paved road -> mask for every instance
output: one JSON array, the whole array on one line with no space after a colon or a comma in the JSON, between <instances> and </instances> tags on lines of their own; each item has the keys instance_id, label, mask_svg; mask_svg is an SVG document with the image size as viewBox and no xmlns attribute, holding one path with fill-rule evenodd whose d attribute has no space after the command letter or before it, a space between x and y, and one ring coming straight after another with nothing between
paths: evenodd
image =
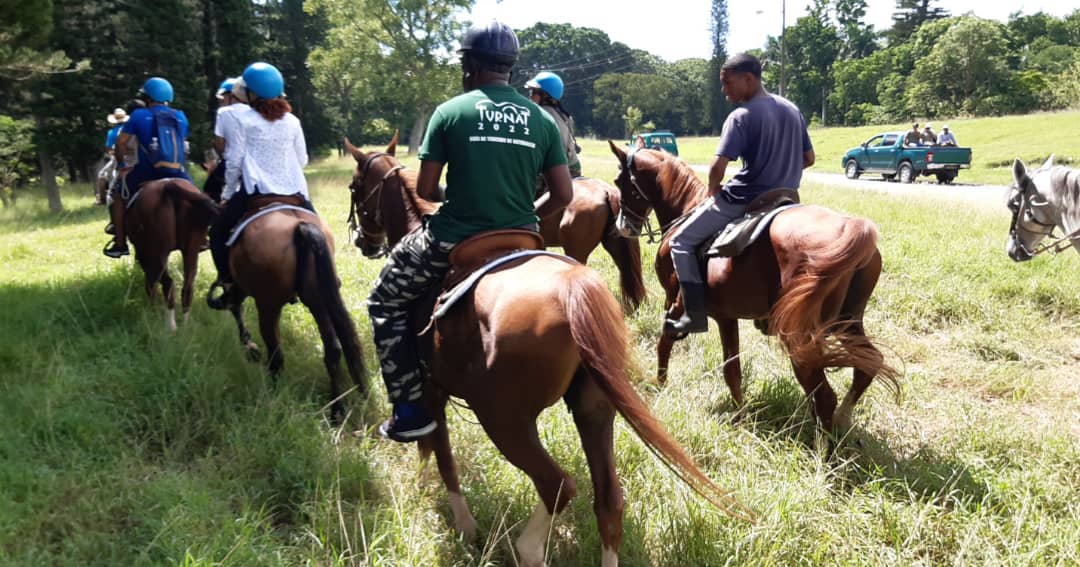
<instances>
[{"instance_id":1,"label":"paved road","mask_svg":"<svg viewBox=\"0 0 1080 567\"><path fill-rule=\"evenodd\" d=\"M804 183L809 183L842 187L929 199L936 199L966 202L989 208L1004 208L1005 196L1008 188L1004 186L965 184L961 181L951 185L940 185L932 178L928 177L911 184L883 181L879 175L867 175L856 180L850 180L840 173L819 172L811 170L804 173ZM696 171L708 173L708 165L692 165Z\"/></svg>"}]
</instances>

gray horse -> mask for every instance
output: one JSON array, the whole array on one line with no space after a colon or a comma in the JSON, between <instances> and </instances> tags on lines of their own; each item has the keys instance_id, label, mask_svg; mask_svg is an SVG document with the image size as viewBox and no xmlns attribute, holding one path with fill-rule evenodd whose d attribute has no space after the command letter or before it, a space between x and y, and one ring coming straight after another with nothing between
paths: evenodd
<instances>
[{"instance_id":1,"label":"gray horse","mask_svg":"<svg viewBox=\"0 0 1080 567\"><path fill-rule=\"evenodd\" d=\"M1080 171L1062 166L1053 166L1053 154L1043 165L1029 173L1026 166L1019 158L1013 164L1014 183L1008 197L1008 207L1013 214L1006 249L1010 258L1017 262L1027 261L1037 255L1047 251L1059 252L1071 246L1080 254ZM1060 229L1063 236L1055 236L1055 229ZM1048 244L1041 244L1048 236L1052 239Z\"/></svg>"}]
</instances>

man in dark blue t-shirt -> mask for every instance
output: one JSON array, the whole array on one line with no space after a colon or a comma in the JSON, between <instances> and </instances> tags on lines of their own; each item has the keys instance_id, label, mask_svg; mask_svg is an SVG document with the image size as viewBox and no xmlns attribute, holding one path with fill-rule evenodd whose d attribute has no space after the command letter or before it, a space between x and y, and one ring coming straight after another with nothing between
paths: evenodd
<instances>
[{"instance_id":1,"label":"man in dark blue t-shirt","mask_svg":"<svg viewBox=\"0 0 1080 567\"><path fill-rule=\"evenodd\" d=\"M664 331L667 335L708 331L708 323L705 304L706 287L695 251L703 242L719 233L731 222L743 216L749 203L757 196L772 189L783 188L798 189L803 169L812 165L815 157L804 118L796 106L782 97L767 92L761 82L761 62L751 55L740 53L727 60L721 68L720 78L726 98L741 106L729 114L724 124L719 145L709 173L709 198L696 209L672 239L671 254L683 297L684 314L679 320L665 320ZM726 184L722 183L729 161L742 158L742 167Z\"/></svg>"},{"instance_id":2,"label":"man in dark blue t-shirt","mask_svg":"<svg viewBox=\"0 0 1080 567\"><path fill-rule=\"evenodd\" d=\"M121 130L114 148L118 170L126 173L123 178L124 189L114 196L110 209L114 231L114 240L102 252L109 257L118 258L129 254L123 222L127 196L132 195L144 182L166 178L181 178L192 181L183 163L168 164L154 163L151 156L157 144L167 143L157 139L155 112L168 105L173 99L173 88L167 80L159 77L152 77L146 81L137 95L146 102L147 106L133 111ZM172 144L186 144L189 126L186 116L182 111L171 108L167 110L175 119L179 132L179 140L173 140ZM137 145L137 161L133 164L122 163L131 137L136 139Z\"/></svg>"}]
</instances>

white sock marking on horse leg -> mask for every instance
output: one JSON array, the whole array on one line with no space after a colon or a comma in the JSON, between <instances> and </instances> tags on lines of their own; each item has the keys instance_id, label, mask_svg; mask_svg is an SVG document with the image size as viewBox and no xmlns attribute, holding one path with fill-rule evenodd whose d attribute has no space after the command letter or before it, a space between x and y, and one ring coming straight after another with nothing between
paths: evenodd
<instances>
[{"instance_id":1,"label":"white sock marking on horse leg","mask_svg":"<svg viewBox=\"0 0 1080 567\"><path fill-rule=\"evenodd\" d=\"M182 322L186 324L189 321L190 311L184 311L183 314L182 318Z\"/></svg>"},{"instance_id":2,"label":"white sock marking on horse leg","mask_svg":"<svg viewBox=\"0 0 1080 567\"><path fill-rule=\"evenodd\" d=\"M173 332L177 332L177 326L175 314L175 309L167 309L166 320L168 329Z\"/></svg>"},{"instance_id":3,"label":"white sock marking on horse leg","mask_svg":"<svg viewBox=\"0 0 1080 567\"><path fill-rule=\"evenodd\" d=\"M851 392L849 392L844 398L840 405L834 412L833 423L834 428L841 430L845 430L851 428L851 418L854 404Z\"/></svg>"},{"instance_id":4,"label":"white sock marking on horse leg","mask_svg":"<svg viewBox=\"0 0 1080 567\"><path fill-rule=\"evenodd\" d=\"M602 546L602 567L618 567L618 556L617 551Z\"/></svg>"},{"instance_id":5,"label":"white sock marking on horse leg","mask_svg":"<svg viewBox=\"0 0 1080 567\"><path fill-rule=\"evenodd\" d=\"M521 559L521 564L525 567L535 567L544 566L545 546L552 519L552 515L548 513L546 506L542 503L538 503L535 508L521 535L516 542L516 546Z\"/></svg>"},{"instance_id":6,"label":"white sock marking on horse leg","mask_svg":"<svg viewBox=\"0 0 1080 567\"><path fill-rule=\"evenodd\" d=\"M476 522L462 494L457 492L449 492L449 498L455 521L455 530L465 536L469 540L475 539L477 527Z\"/></svg>"}]
</instances>

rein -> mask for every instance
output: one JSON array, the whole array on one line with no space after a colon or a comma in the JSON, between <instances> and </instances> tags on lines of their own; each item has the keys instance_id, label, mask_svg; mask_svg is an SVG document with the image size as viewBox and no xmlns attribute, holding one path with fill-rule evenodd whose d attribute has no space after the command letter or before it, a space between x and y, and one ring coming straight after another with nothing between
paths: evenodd
<instances>
[{"instance_id":1,"label":"rein","mask_svg":"<svg viewBox=\"0 0 1080 567\"><path fill-rule=\"evenodd\" d=\"M365 218L369 216L374 223L381 225L381 200L382 190L387 180L405 168L402 164L391 167L381 178L371 191L361 201L357 203L357 191L363 192L368 174L375 160L382 157L391 158L389 154L381 152L370 157L362 166L361 175L350 184L351 202L350 212L347 221L350 231L354 232L359 231L363 236L375 237L385 235L385 230L375 231L367 230L359 220L357 216ZM375 213L369 213L367 204L375 198ZM385 244L376 258L385 256L390 248Z\"/></svg>"},{"instance_id":2,"label":"rein","mask_svg":"<svg viewBox=\"0 0 1080 567\"><path fill-rule=\"evenodd\" d=\"M648 237L650 244L664 241L671 230L679 226L696 211L697 207L693 207L689 211L656 229L653 228L650 217L647 213L643 215L638 213L628 206L622 206L622 214L629 216L643 226L643 231ZM626 163L626 170L637 196L651 207L651 201L639 185L633 167L635 155L639 148L634 147L627 152Z\"/></svg>"},{"instance_id":3,"label":"rein","mask_svg":"<svg viewBox=\"0 0 1080 567\"><path fill-rule=\"evenodd\" d=\"M1033 250L1029 250L1017 236L1019 218L1026 209L1033 208L1024 189L1018 189L1018 194L1009 204L1015 204L1013 211L1010 229L1010 234L1021 249L1032 258L1043 253L1050 252L1055 255L1072 247L1074 241L1080 240L1080 228L1062 236L1055 238L1054 232L1058 225L1051 223L1045 223L1035 218L1033 213L1029 221L1042 227L1045 231L1026 231L1055 239L1050 242L1041 244Z\"/></svg>"}]
</instances>

